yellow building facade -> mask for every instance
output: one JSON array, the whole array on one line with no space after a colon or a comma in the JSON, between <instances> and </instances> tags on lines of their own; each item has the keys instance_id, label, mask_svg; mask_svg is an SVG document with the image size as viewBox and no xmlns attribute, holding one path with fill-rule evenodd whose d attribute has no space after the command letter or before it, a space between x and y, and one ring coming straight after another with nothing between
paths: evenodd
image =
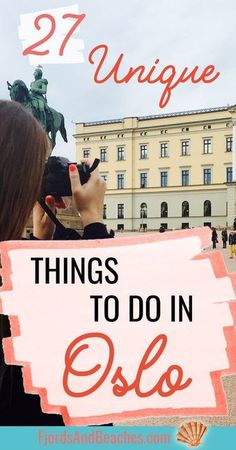
<instances>
[{"instance_id":1,"label":"yellow building facade","mask_svg":"<svg viewBox=\"0 0 236 450\"><path fill-rule=\"evenodd\" d=\"M107 189L104 208L104 218L109 228L124 230L157 230L162 226L168 229L177 229L207 225L217 227L233 226L235 211L235 199L233 157L233 127L232 114L227 106L207 109L141 117L131 117L120 119L87 123L76 123L76 140L77 162L83 157L100 158L100 172L107 184Z\"/></svg>"}]
</instances>

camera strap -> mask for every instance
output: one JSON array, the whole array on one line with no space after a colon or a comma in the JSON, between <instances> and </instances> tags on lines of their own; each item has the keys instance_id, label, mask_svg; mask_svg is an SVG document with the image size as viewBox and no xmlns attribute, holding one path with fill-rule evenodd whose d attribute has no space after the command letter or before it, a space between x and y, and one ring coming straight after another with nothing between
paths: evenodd
<instances>
[{"instance_id":1,"label":"camera strap","mask_svg":"<svg viewBox=\"0 0 236 450\"><path fill-rule=\"evenodd\" d=\"M51 210L46 204L43 198L42 198L38 200L38 201L40 205L46 213L56 226L56 233L59 237L60 240L77 240L81 239L81 237L77 231L69 228L67 228L59 221L55 215Z\"/></svg>"}]
</instances>

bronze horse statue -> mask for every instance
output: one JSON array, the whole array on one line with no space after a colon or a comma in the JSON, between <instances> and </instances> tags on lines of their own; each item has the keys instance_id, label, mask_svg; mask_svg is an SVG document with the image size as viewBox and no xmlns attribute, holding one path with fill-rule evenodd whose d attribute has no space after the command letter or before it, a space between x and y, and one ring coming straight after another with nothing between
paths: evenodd
<instances>
[{"instance_id":1,"label":"bronze horse statue","mask_svg":"<svg viewBox=\"0 0 236 450\"><path fill-rule=\"evenodd\" d=\"M10 92L10 96L11 100L21 103L24 107L32 113L37 120L40 120L37 110L33 105L32 99L29 91L24 81L20 80L15 80L12 85L7 81L8 88ZM67 142L67 134L65 126L64 116L60 113L53 109L48 107L48 110L46 114L46 131L51 141L52 149L56 146L56 135L59 130L61 135L65 142Z\"/></svg>"}]
</instances>

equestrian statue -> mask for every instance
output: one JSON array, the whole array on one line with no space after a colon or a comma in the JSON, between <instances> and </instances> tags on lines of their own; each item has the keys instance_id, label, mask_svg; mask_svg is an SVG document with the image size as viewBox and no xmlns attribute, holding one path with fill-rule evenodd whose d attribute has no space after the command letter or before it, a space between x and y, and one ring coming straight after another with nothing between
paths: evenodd
<instances>
[{"instance_id":1,"label":"equestrian statue","mask_svg":"<svg viewBox=\"0 0 236 450\"><path fill-rule=\"evenodd\" d=\"M65 142L67 142L67 134L65 126L64 116L52 108L48 106L46 95L48 82L43 76L42 68L40 66L35 69L34 76L34 81L30 84L30 92L23 80L15 80L13 84L7 83L11 100L15 101L20 103L36 117L46 131L51 141L52 149L56 146L56 135L59 130Z\"/></svg>"}]
</instances>

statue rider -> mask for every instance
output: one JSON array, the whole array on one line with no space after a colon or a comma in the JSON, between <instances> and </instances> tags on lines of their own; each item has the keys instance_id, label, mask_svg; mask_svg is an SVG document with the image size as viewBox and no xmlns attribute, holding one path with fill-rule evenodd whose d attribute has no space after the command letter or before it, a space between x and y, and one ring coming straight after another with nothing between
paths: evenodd
<instances>
[{"instance_id":1,"label":"statue rider","mask_svg":"<svg viewBox=\"0 0 236 450\"><path fill-rule=\"evenodd\" d=\"M35 109L36 109L39 116L39 119L44 129L46 129L46 127L47 121L46 116L50 111L48 106L46 97L47 89L48 82L47 79L42 78L43 74L41 67L37 67L34 72L34 76L35 80L31 83L30 87L30 91L32 100L32 103Z\"/></svg>"}]
</instances>

